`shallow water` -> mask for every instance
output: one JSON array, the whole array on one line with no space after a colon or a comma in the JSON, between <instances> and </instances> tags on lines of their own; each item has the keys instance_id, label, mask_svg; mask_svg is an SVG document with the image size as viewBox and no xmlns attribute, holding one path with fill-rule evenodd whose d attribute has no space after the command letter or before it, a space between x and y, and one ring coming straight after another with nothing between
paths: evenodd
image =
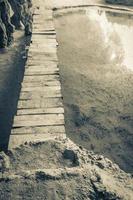
<instances>
[{"instance_id":1,"label":"shallow water","mask_svg":"<svg viewBox=\"0 0 133 200\"><path fill-rule=\"evenodd\" d=\"M59 46L58 51L59 63L62 80L62 90L64 98L66 125L66 130L69 137L79 144L84 146L86 148L105 155L119 164L121 168L129 172L133 172L133 90L133 42L132 38L133 34L133 15L118 13L107 10L102 10L98 8L86 8L86 9L62 11L55 12L55 21Z\"/></svg>"}]
</instances>

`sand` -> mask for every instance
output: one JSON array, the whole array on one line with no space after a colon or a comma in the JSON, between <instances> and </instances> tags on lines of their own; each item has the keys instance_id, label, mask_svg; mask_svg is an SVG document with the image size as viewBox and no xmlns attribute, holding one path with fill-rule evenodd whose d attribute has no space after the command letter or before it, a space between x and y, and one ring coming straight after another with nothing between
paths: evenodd
<instances>
[{"instance_id":1,"label":"sand","mask_svg":"<svg viewBox=\"0 0 133 200\"><path fill-rule=\"evenodd\" d=\"M132 39L133 30L132 15L128 15L119 13L114 13L109 10L106 12L96 8L79 8L75 9L64 9L59 11L55 11L55 22L57 30L57 39L59 44L58 51L59 63L61 78L65 109L66 129L68 137L78 144L90 150L93 150L97 153L103 154L118 164L123 169L128 172L132 172L133 168L133 159L132 155L133 151L133 147L132 143L133 139L133 129L132 125L133 109L133 90L132 86L133 82L133 58L132 50L133 46Z\"/></svg>"},{"instance_id":2,"label":"sand","mask_svg":"<svg viewBox=\"0 0 133 200\"><path fill-rule=\"evenodd\" d=\"M18 97L20 92L20 84L23 78L23 75L26 58L22 59L25 55L25 43L26 37L25 39L23 31L16 31L14 34L14 44L9 48L7 48L5 53L0 53L0 119L1 117L0 124L0 150L4 150L7 149L10 134L12 125L12 121L14 116L16 112L17 106Z\"/></svg>"},{"instance_id":3,"label":"sand","mask_svg":"<svg viewBox=\"0 0 133 200\"><path fill-rule=\"evenodd\" d=\"M118 166L114 164L109 160L102 156L96 155L92 152L87 151L81 147L76 146L71 140L67 139L63 140L62 139L58 140L50 140L43 142L32 143L23 145L13 150L9 151L5 154L1 152L0 155L0 196L1 200L10 199L23 199L27 200L31 199L34 200L38 199L51 200L82 200L80 199L87 200L106 200L124 200L131 200L133 192L133 183L130 175L127 174L120 170Z\"/></svg>"},{"instance_id":4,"label":"sand","mask_svg":"<svg viewBox=\"0 0 133 200\"><path fill-rule=\"evenodd\" d=\"M70 139L57 138L40 142L34 142L26 143L5 153L1 150L0 155L0 199L3 200L24 200L84 200L132 200L133 194L133 182L132 175L124 172L115 164L107 158L100 154L104 154L116 161L121 167L127 171L131 171L131 162L124 162L125 158L132 159L129 155L132 151L131 119L132 113L132 89L131 85L132 81L131 73L131 69L119 65L116 67L117 62L121 60L123 54L115 60L113 54L113 65L106 67L110 58L111 52L115 49L116 54L121 53L121 49L114 43L119 44L120 40L113 37L112 44L115 46L106 49L103 42L106 37L101 38L102 28L102 24L99 28L99 21L94 23L93 18L91 23L89 18L88 20L81 9L76 14L73 9L69 14L64 10L57 14L55 21L57 29L57 34L59 46L58 52L60 69L62 80L62 89L66 114L66 127L67 135ZM16 45L0 58L4 62L0 66L3 70L3 76L1 76L1 90L4 97L3 101L1 100L0 104L3 108L2 123L1 129L7 130L8 135L15 108L20 88L19 86L23 76L24 65L19 64L23 64L22 60L24 40L21 34L19 34L16 41ZM126 22L132 20L128 17L120 18L113 14L105 23L117 24L116 28L120 22L119 28L123 28L127 26ZM7 146L8 137L2 130L0 141ZM85 1L55 1L59 4L78 3L85 3ZM92 14L93 17L97 14L102 15L104 12L99 11L98 13L94 11ZM125 125L124 130L119 128L123 124ZM10 117L9 124L7 118L9 112ZM88 18L90 11L86 10ZM109 41L112 37L109 31ZM117 18L122 19L118 24ZM115 126L117 126L116 132L113 131ZM117 152L124 156L124 160ZM106 28L104 33L108 35ZM121 121L118 124L118 117ZM95 46L99 42L99 47ZM89 41L92 37L92 43ZM125 110L122 108L125 104ZM132 29L132 21L130 26ZM89 60L89 68L88 65L88 58ZM95 37L96 44L94 42ZM86 150L91 149L92 151ZM93 153L98 152L99 154Z\"/></svg>"}]
</instances>

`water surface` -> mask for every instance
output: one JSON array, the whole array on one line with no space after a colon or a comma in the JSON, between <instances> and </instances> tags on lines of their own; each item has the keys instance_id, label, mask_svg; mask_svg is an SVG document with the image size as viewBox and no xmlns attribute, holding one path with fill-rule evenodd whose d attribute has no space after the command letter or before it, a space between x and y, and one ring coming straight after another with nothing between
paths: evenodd
<instances>
[{"instance_id":1,"label":"water surface","mask_svg":"<svg viewBox=\"0 0 133 200\"><path fill-rule=\"evenodd\" d=\"M88 8L80 10L75 10L59 11L55 13L55 21L59 46L58 51L59 63L62 80L62 90L64 98L66 125L66 130L68 135L72 140L88 149L94 150L97 153L103 154L114 161L119 164L121 168L129 172L133 172L133 86L133 42L132 38L133 34L133 15L128 14L112 12L108 10L102 10L98 8Z\"/></svg>"}]
</instances>

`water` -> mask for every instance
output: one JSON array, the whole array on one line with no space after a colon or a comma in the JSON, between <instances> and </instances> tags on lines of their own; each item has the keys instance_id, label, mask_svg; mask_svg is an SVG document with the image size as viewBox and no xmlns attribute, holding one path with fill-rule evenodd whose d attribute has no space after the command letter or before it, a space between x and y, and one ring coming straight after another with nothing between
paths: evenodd
<instances>
[{"instance_id":1,"label":"water","mask_svg":"<svg viewBox=\"0 0 133 200\"><path fill-rule=\"evenodd\" d=\"M62 90L64 98L66 125L66 130L68 135L72 140L88 149L94 150L97 153L103 154L117 163L118 163L121 168L129 172L133 172L133 86L133 42L132 38L133 34L133 16L129 14L120 13L113 12L109 10L105 10L97 8L73 9L62 10L55 13L55 21L59 46L58 51L59 63L62 80Z\"/></svg>"}]
</instances>

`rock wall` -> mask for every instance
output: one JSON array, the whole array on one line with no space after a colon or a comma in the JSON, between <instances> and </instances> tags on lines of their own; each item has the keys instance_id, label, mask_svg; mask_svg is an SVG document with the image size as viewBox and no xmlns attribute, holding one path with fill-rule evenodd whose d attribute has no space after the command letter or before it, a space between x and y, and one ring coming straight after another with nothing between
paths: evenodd
<instances>
[{"instance_id":1,"label":"rock wall","mask_svg":"<svg viewBox=\"0 0 133 200\"><path fill-rule=\"evenodd\" d=\"M133 0L106 0L107 3L120 4L133 6Z\"/></svg>"},{"instance_id":2,"label":"rock wall","mask_svg":"<svg viewBox=\"0 0 133 200\"><path fill-rule=\"evenodd\" d=\"M0 0L0 48L4 48L11 45L13 41L13 33L15 30L16 29L25 29L25 34L27 35L31 34L32 30L32 12L31 10L32 4L31 0Z\"/></svg>"}]
</instances>

